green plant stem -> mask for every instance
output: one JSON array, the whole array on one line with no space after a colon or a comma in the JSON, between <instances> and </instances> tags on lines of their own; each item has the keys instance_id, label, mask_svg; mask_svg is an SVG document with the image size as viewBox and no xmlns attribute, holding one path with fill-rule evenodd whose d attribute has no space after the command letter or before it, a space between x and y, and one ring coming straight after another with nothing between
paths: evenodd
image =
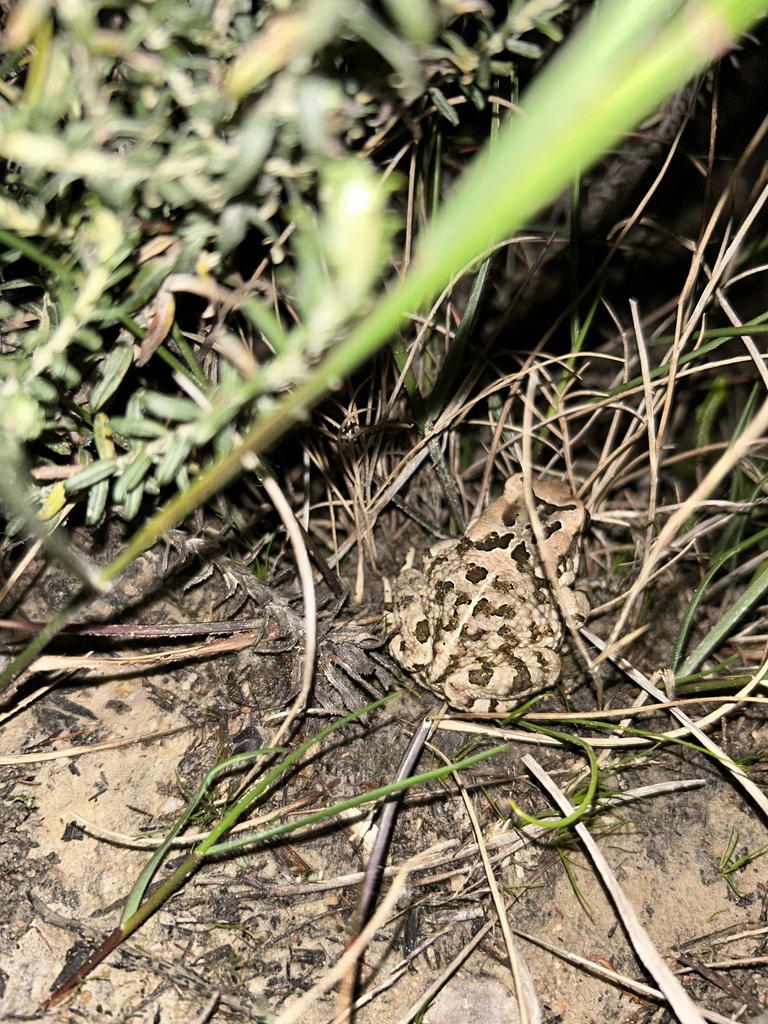
<instances>
[{"instance_id":1,"label":"green plant stem","mask_svg":"<svg viewBox=\"0 0 768 1024\"><path fill-rule=\"evenodd\" d=\"M548 729L527 724L527 728L558 739L566 745L576 747L585 753L589 764L590 774L590 781L583 799L568 816L558 818L553 821L526 814L510 799L510 805L515 814L526 824L533 825L541 828L560 831L575 824L588 813L593 803L599 782L599 770L594 752L590 744L574 736Z\"/></svg>"},{"instance_id":2,"label":"green plant stem","mask_svg":"<svg viewBox=\"0 0 768 1024\"><path fill-rule=\"evenodd\" d=\"M240 445L206 467L184 492L172 500L136 533L123 552L99 575L101 583L110 583L141 553L226 485L298 421L326 394L333 390L399 329L408 311L422 307L461 270L488 248L494 239L517 228L672 92L717 57L765 13L762 0L689 0L670 17L668 0L649 0L628 5L625 0L605 0L522 98L522 112L501 131L492 148L481 153L423 237L410 270L345 340L329 351L313 373L252 422ZM0 689L35 657L24 651L0 677Z\"/></svg>"},{"instance_id":3,"label":"green plant stem","mask_svg":"<svg viewBox=\"0 0 768 1024\"><path fill-rule=\"evenodd\" d=\"M718 49L747 29L763 9L757 0L735 0L685 5L666 26L667 4L657 1L627 6L624 0L607 1L589 24L534 84L523 103L523 114L501 131L491 154L484 153L464 178L424 238L410 272L378 304L348 338L327 354L313 375L288 394L266 415L256 419L244 436L242 444L203 471L184 494L175 499L135 536L121 555L104 572L110 580L158 538L235 477L249 453L262 453L323 397L377 350L400 326L408 310L422 306L464 266L484 250L495 235L513 230L589 163L677 87L719 54ZM509 185L509 167L519 169L513 187Z\"/></svg>"},{"instance_id":4,"label":"green plant stem","mask_svg":"<svg viewBox=\"0 0 768 1024\"><path fill-rule=\"evenodd\" d=\"M469 767L506 750L509 744L503 744L425 773L363 793L293 822L265 829L260 832L223 843L217 842L272 781L305 752L330 733L384 702L378 701L335 722L308 740L282 761L255 787L246 794L171 875L117 928L113 931L76 972L54 991L45 1005L47 1008L57 1004L109 954L131 935L196 872L208 857L232 852L243 847L277 838L319 822L324 821L349 809L373 802L430 780L441 780L453 772ZM199 801L199 791L192 802Z\"/></svg>"}]
</instances>

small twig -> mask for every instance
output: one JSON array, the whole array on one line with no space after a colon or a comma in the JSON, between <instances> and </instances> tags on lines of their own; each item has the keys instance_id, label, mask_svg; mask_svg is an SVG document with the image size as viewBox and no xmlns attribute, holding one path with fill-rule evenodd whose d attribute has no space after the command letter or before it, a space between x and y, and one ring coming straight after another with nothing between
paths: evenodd
<instances>
[{"instance_id":1,"label":"small twig","mask_svg":"<svg viewBox=\"0 0 768 1024\"><path fill-rule=\"evenodd\" d=\"M185 660L242 650L252 645L253 637L248 635L240 636L232 635L212 642L146 654L123 656L96 657L92 655L75 656L71 655L42 655L29 665L30 671L37 672L70 671L78 668L93 671L100 669L115 675L117 668L127 668L132 669L138 666L152 666L176 663Z\"/></svg>"},{"instance_id":2,"label":"small twig","mask_svg":"<svg viewBox=\"0 0 768 1024\"><path fill-rule=\"evenodd\" d=\"M658 985L681 1024L703 1024L703 1018L688 994L655 948L630 903L625 897L616 877L583 822L577 822L573 827L584 845L613 901L637 955ZM574 807L548 774L531 755L524 755L523 762L552 799L563 815L567 817L574 812Z\"/></svg>"},{"instance_id":3,"label":"small twig","mask_svg":"<svg viewBox=\"0 0 768 1024\"><path fill-rule=\"evenodd\" d=\"M498 888L480 826L469 796L458 773L454 773L454 779L458 786L477 841L478 848L501 930L504 937L508 960L513 980L517 1001L520 1024L527 1024L531 1021L540 1022L542 1018L541 1010L534 984L527 967L520 955L511 932L504 901Z\"/></svg>"},{"instance_id":4,"label":"small twig","mask_svg":"<svg viewBox=\"0 0 768 1024\"><path fill-rule=\"evenodd\" d=\"M67 810L66 816L76 822L85 833L96 839L133 849L157 849L165 843L165 838L149 836L137 838L105 828L91 821L78 812ZM280 808L279 816L273 809L260 815L255 815L233 826L228 834L232 835L253 830L255 826L282 818L316 802L320 795L317 790ZM208 832L190 832L175 837L167 846L176 849L192 846L206 839ZM82 748L87 751L98 748ZM116 743L107 746L117 746L121 745ZM170 732L181 731L177 729Z\"/></svg>"},{"instance_id":5,"label":"small twig","mask_svg":"<svg viewBox=\"0 0 768 1024\"><path fill-rule=\"evenodd\" d=\"M265 620L264 615L256 618L200 622L152 624L71 624L60 631L59 635L69 635L90 637L101 636L115 637L122 640L145 639L171 639L200 635L226 634L257 631L263 627ZM31 621L0 619L0 630L30 634L37 634L46 627L47 623Z\"/></svg>"},{"instance_id":6,"label":"small twig","mask_svg":"<svg viewBox=\"0 0 768 1024\"><path fill-rule=\"evenodd\" d=\"M64 759L97 753L112 749L149 742L170 736L186 730L192 728L191 723L109 742L103 742L88 746L71 747L61 750L0 756L0 766L9 765L40 763L53 760Z\"/></svg>"},{"instance_id":7,"label":"small twig","mask_svg":"<svg viewBox=\"0 0 768 1024\"><path fill-rule=\"evenodd\" d=\"M402 790L384 802L375 838L366 867L356 914L356 927L359 932L367 924L384 872L384 867L392 836L396 819L406 791ZM411 775L422 753L426 742L434 727L432 722L425 719L413 735L398 768L393 781L401 782ZM338 1014L352 1020L354 998L359 976L360 958L356 958L351 964L342 984L337 1001Z\"/></svg>"},{"instance_id":8,"label":"small twig","mask_svg":"<svg viewBox=\"0 0 768 1024\"><path fill-rule=\"evenodd\" d=\"M276 1018L274 1024L291 1024L302 1019L307 1011L319 998L327 992L347 973L351 966L360 956L371 940L376 931L388 917L404 889L412 864L406 861L393 881L389 891L376 912L363 930L337 963L326 975L301 998Z\"/></svg>"},{"instance_id":9,"label":"small twig","mask_svg":"<svg viewBox=\"0 0 768 1024\"><path fill-rule=\"evenodd\" d=\"M261 481L282 521L293 549L301 585L304 604L304 647L300 690L290 710L268 744L268 748L277 748L297 717L307 705L313 682L317 643L317 602L312 569L304 542L302 527L274 478L266 472ZM233 796L235 800L248 789L254 779L263 770L263 760L259 760L243 780Z\"/></svg>"}]
</instances>

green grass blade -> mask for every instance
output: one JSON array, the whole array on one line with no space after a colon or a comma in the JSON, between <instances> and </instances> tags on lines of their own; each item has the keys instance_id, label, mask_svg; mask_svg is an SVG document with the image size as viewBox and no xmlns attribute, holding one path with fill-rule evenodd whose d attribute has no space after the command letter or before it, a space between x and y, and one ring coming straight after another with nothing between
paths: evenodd
<instances>
[{"instance_id":1,"label":"green grass blade","mask_svg":"<svg viewBox=\"0 0 768 1024\"><path fill-rule=\"evenodd\" d=\"M737 626L741 619L768 591L768 564L764 564L743 592L733 603L719 622L709 631L704 639L688 657L680 668L678 677L685 677L693 674L710 653L718 648L722 643Z\"/></svg>"},{"instance_id":2,"label":"green grass blade","mask_svg":"<svg viewBox=\"0 0 768 1024\"><path fill-rule=\"evenodd\" d=\"M121 926L136 913L144 897L148 886L170 847L173 840L187 823L218 776L224 771L236 765L263 755L275 754L274 750L263 749L235 755L217 764L208 772L184 810L173 825L160 845L140 873L126 901L121 918Z\"/></svg>"}]
</instances>

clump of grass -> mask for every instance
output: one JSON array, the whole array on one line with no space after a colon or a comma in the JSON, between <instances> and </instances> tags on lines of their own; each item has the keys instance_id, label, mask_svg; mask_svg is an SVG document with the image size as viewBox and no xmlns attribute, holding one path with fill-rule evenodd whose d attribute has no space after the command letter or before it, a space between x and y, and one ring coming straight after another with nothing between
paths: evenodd
<instances>
[{"instance_id":1,"label":"clump of grass","mask_svg":"<svg viewBox=\"0 0 768 1024\"><path fill-rule=\"evenodd\" d=\"M565 4L517 3L496 23L481 4L388 3L378 15L360 1L230 7L160 1L123 10L81 4L19 5L7 27L0 154L5 161L0 207L2 314L8 326L0 367L0 489L5 487L9 532L67 518L95 527L117 515L138 529L111 565L98 572L77 564L92 587L107 588L131 560L242 475L275 481L268 460L278 444L332 390L341 394L313 423L325 432L300 430L301 454L274 471L312 514L309 529L338 564L357 546L362 566L375 566L382 547L375 524L393 497L407 495L409 507L448 528L443 492L458 524L520 460L528 472L567 474L595 513L587 573L619 584L594 610L610 649L658 668L658 645L644 651L638 637L654 621L652 593L699 588L678 615L666 680L737 684L754 672L753 638L762 634L765 460L760 441L768 422L763 361L751 337L734 357L728 344L762 328L765 314L743 325L727 300L733 273L753 274L764 238L749 248L744 239L765 199L761 194L710 266L709 229L692 242L691 274L673 316L631 307L614 312L615 330L594 330L599 298L570 323L570 350L559 356L533 345L497 369L489 345L467 360L489 291L490 255L614 141L760 15L758 3L686 5L670 17L667 3L606 3L522 93L518 87L546 46L558 49ZM4 672L4 681L19 673L76 610L72 605ZM494 126L492 141L477 159L465 160L462 147L476 148L483 119ZM709 603L729 587L742 594L731 611L717 616ZM393 359L373 374L369 360L389 340ZM731 325L713 330L706 319L718 303ZM231 817L202 853L231 853L238 846L217 844ZM606 660L584 652L599 687ZM368 580L360 570L354 597L363 600ZM243 523L232 504L219 506L234 523ZM746 368L756 377L747 390L737 376ZM138 926L143 888L130 907ZM590 800L598 774L590 751ZM727 641L735 646L732 663L720 657ZM434 466L444 490L429 492Z\"/></svg>"},{"instance_id":2,"label":"clump of grass","mask_svg":"<svg viewBox=\"0 0 768 1024\"><path fill-rule=\"evenodd\" d=\"M19 5L9 19L5 39L2 158L6 161L0 215L4 278L2 314L8 326L3 363L2 430L6 463L27 457L37 483L32 503L52 518L68 501L85 502L84 522L97 526L108 513L131 520L149 515L160 497L186 487L205 460L231 451L239 429L274 406L275 397L311 379L317 362L375 302L392 253L391 185L380 184L373 162L358 150L384 150L402 129L376 126L388 114L418 104L427 120L457 122L456 101L486 107L492 78L516 82L518 54L536 58L541 45L522 39L535 28L556 36L556 3L520 10L505 23L491 23L480 6L463 15L436 4L392 5L388 17L377 17L365 3L307 2L282 12L279 5L221 7L164 0L125 9L86 4ZM389 174L398 164L381 153Z\"/></svg>"},{"instance_id":3,"label":"clump of grass","mask_svg":"<svg viewBox=\"0 0 768 1024\"><path fill-rule=\"evenodd\" d=\"M426 3L407 13L392 4L390 22L374 17L365 4L306 3L281 13L265 3L252 18L234 7L220 24L213 4L183 8L166 1L109 15L85 3L50 9L22 3L11 18L6 35L6 126L0 151L8 166L3 205L6 315L13 324L3 373L4 463L19 464L27 452L42 483L36 496L51 517L71 498L87 497L86 522L98 524L109 507L130 520L173 486L188 493L174 514L178 519L238 473L243 450L262 450L396 331L406 311L418 307L489 243L562 187L573 173L708 56L694 48L707 27L673 20L624 84L622 94L598 112L597 84L626 71L622 55L637 46L637 33L664 27L667 9L654 3L630 21L617 5L532 87L527 109L489 159L479 161L420 243L415 265L386 297L379 293L393 248L387 194L369 163L350 153L366 137L365 122L384 113L384 93L395 86L395 109L422 99L429 117L445 119L455 98L485 107L493 75L516 84L519 55L536 56L540 45L523 37L535 30L556 38L558 5L516 5L504 23L491 24L481 9L469 15ZM192 293L213 304L212 311L186 339L175 315L177 295ZM734 32L748 23L749 4L729 24ZM505 187L510 163L520 171L514 188ZM206 484L198 469L210 455L214 461ZM584 130L568 120L580 111Z\"/></svg>"}]
</instances>

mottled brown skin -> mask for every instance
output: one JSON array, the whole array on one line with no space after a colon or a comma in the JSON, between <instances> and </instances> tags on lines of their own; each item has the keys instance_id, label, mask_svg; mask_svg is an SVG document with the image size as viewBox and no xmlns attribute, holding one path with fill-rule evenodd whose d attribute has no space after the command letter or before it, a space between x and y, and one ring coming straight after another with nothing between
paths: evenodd
<instances>
[{"instance_id":1,"label":"mottled brown skin","mask_svg":"<svg viewBox=\"0 0 768 1024\"><path fill-rule=\"evenodd\" d=\"M589 612L586 596L573 590L579 563L579 537L587 517L583 505L563 483L532 481L536 511L544 532L546 552L555 569L559 585L557 599L551 594L541 562L523 493L523 476L517 475L507 481L503 495L469 526L461 539L438 542L425 555L421 571L407 566L398 575L393 588L394 614L399 631L390 642L390 653L414 678L460 711L508 713L527 695L547 689L557 682L561 668L559 654L564 632L561 607L580 625Z\"/></svg>"}]
</instances>

